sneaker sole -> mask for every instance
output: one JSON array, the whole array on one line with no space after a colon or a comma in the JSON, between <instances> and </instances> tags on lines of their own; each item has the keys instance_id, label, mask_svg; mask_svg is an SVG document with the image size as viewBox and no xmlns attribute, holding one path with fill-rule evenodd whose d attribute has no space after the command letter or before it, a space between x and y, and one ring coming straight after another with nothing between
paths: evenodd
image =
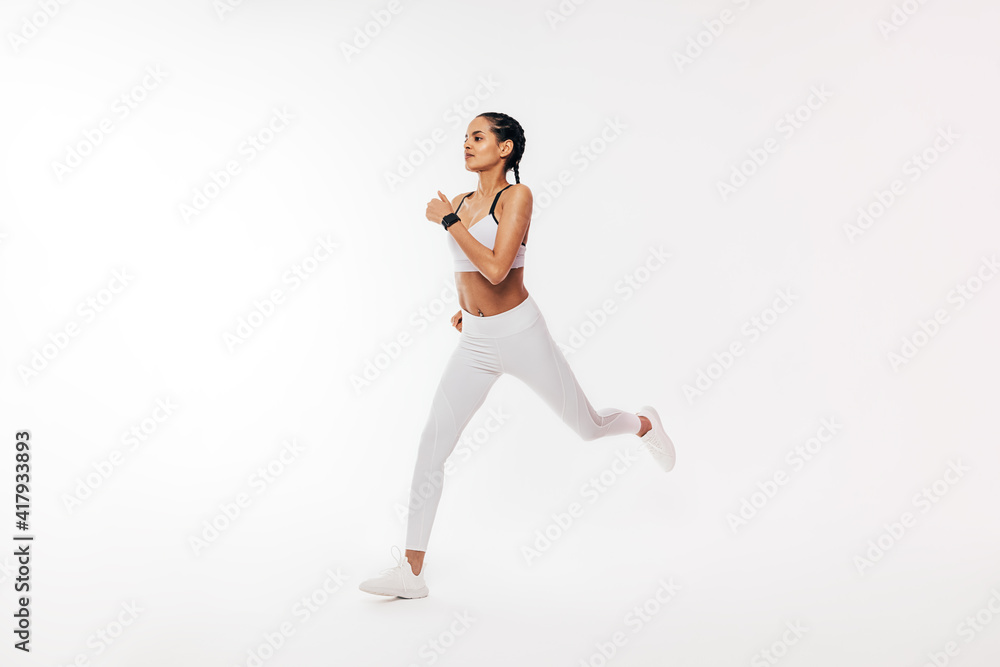
<instances>
[{"instance_id":1,"label":"sneaker sole","mask_svg":"<svg viewBox=\"0 0 1000 667\"><path fill-rule=\"evenodd\" d=\"M413 599L426 597L428 594L428 590L426 587L412 591L402 593L396 590L363 587L359 586L359 590L372 594L393 597L399 597L407 599Z\"/></svg>"},{"instance_id":2,"label":"sneaker sole","mask_svg":"<svg viewBox=\"0 0 1000 667\"><path fill-rule=\"evenodd\" d=\"M667 435L657 412L652 406L645 405L640 408L640 412L649 419L654 430L658 429L658 433L666 443L669 449L670 465L666 468L660 461L660 459L657 455L657 461L666 472L670 472L675 467L676 461L676 451L671 439Z\"/></svg>"}]
</instances>

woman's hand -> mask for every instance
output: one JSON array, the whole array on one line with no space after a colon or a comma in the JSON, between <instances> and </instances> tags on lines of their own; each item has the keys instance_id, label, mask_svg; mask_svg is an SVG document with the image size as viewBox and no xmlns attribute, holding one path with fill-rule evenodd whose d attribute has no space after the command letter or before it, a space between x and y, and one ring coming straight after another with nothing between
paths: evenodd
<instances>
[{"instance_id":1,"label":"woman's hand","mask_svg":"<svg viewBox=\"0 0 1000 667\"><path fill-rule=\"evenodd\" d=\"M460 332L462 331L462 310L460 310L451 318L451 322L454 327Z\"/></svg>"},{"instance_id":2,"label":"woman's hand","mask_svg":"<svg viewBox=\"0 0 1000 667\"><path fill-rule=\"evenodd\" d=\"M442 193L438 191L439 198L430 200L427 205L426 214L427 219L435 223L440 224L444 216L454 212L450 200Z\"/></svg>"}]
</instances>

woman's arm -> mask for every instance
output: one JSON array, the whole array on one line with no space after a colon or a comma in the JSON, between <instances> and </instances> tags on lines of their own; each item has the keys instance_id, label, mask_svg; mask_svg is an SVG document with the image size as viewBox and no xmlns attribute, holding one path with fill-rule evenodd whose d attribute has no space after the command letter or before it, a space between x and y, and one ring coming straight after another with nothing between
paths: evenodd
<instances>
[{"instance_id":1,"label":"woman's arm","mask_svg":"<svg viewBox=\"0 0 1000 667\"><path fill-rule=\"evenodd\" d=\"M498 216L499 225L492 255L492 261L489 265L490 274L483 273L492 284L498 284L506 278L526 232L531 219L533 204L533 196L529 187L524 184L516 184L507 191L502 216Z\"/></svg>"},{"instance_id":2,"label":"woman's arm","mask_svg":"<svg viewBox=\"0 0 1000 667\"><path fill-rule=\"evenodd\" d=\"M498 215L499 224L493 250L492 251L475 239L464 225L451 225L448 229L459 246L477 269L494 285L499 284L507 277L530 221L533 203L532 193L526 184L517 184L510 188L504 199L502 218ZM498 224L485 219L476 224Z\"/></svg>"}]
</instances>

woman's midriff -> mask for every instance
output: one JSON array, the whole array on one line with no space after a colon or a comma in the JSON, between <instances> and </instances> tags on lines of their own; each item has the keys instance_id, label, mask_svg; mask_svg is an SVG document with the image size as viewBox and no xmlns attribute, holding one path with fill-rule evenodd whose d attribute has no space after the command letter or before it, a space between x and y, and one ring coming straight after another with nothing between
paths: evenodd
<instances>
[{"instance_id":1,"label":"woman's midriff","mask_svg":"<svg viewBox=\"0 0 1000 667\"><path fill-rule=\"evenodd\" d=\"M520 304L529 296L523 284L523 267L511 268L505 279L496 285L491 284L479 271L455 272L455 279L461 308L472 315L489 317L509 310Z\"/></svg>"}]
</instances>

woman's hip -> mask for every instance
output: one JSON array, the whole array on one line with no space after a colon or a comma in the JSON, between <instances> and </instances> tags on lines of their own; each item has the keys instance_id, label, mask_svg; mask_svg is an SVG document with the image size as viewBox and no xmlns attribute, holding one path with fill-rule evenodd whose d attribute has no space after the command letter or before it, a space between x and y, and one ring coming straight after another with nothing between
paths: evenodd
<instances>
[{"instance_id":1,"label":"woman's hip","mask_svg":"<svg viewBox=\"0 0 1000 667\"><path fill-rule=\"evenodd\" d=\"M463 309L462 322L462 335L470 337L497 338L508 336L528 329L542 316L541 311L530 294L520 304L506 311L490 316L476 316Z\"/></svg>"}]
</instances>

